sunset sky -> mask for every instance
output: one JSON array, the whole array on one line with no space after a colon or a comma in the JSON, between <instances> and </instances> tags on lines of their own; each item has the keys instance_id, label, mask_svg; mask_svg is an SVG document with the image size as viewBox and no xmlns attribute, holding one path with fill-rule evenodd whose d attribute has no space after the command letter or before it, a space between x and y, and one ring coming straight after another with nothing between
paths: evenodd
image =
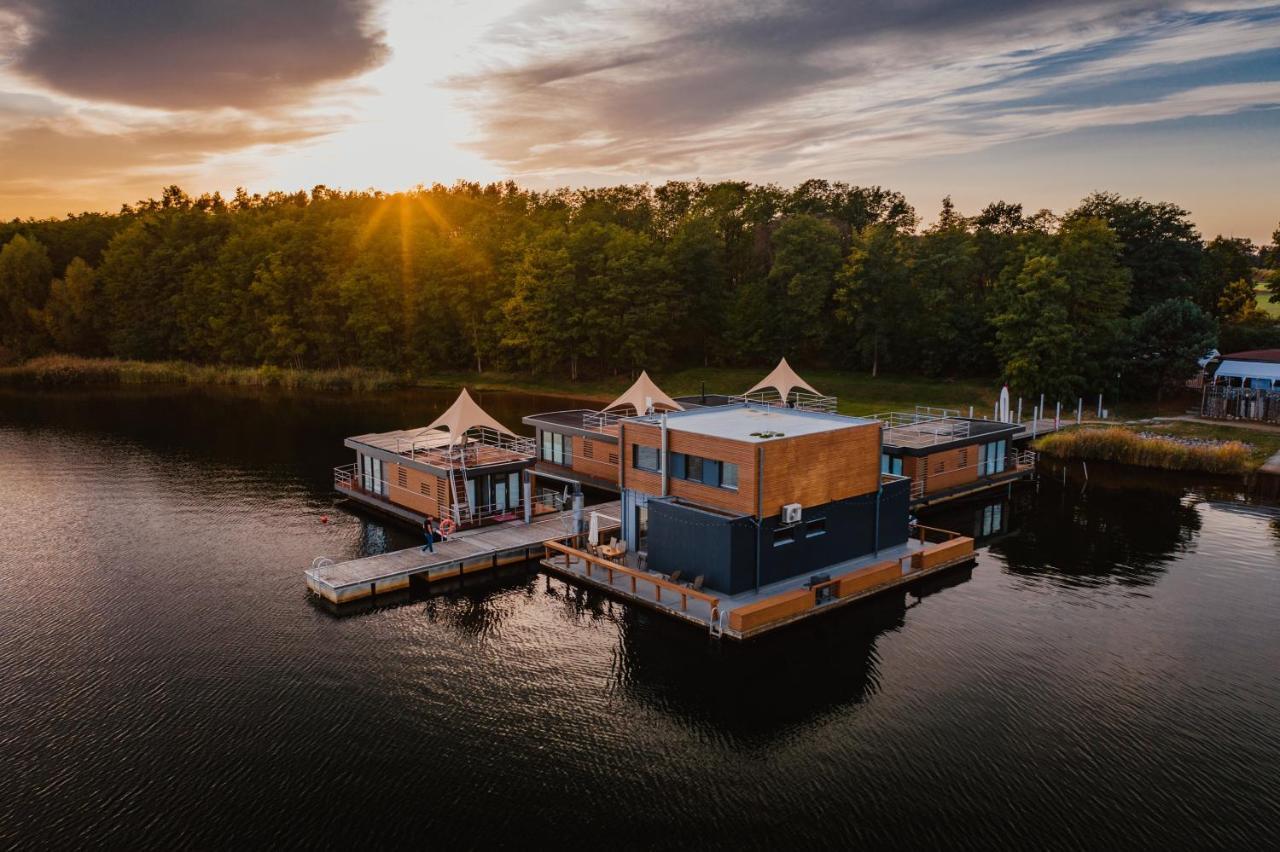
<instances>
[{"instance_id":1,"label":"sunset sky","mask_svg":"<svg viewBox=\"0 0 1280 852\"><path fill-rule=\"evenodd\" d=\"M1267 242L1280 217L1280 3L961 0L746 2L663 0L489 2L374 0L131 0L0 0L0 218L55 215L87 209L113 210L177 182L190 192L334 187L400 189L423 183L507 178L538 188L703 177L794 183L811 176L898 188L928 220L946 193L967 213L998 198L1061 211L1098 188L1187 206L1206 237L1221 233Z\"/></svg>"}]
</instances>

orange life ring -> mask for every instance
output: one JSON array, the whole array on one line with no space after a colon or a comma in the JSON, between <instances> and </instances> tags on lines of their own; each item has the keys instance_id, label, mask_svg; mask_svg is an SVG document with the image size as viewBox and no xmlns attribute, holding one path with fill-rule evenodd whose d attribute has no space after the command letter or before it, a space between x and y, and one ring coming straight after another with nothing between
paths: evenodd
<instances>
[{"instance_id":1,"label":"orange life ring","mask_svg":"<svg viewBox=\"0 0 1280 852\"><path fill-rule=\"evenodd\" d=\"M440 523L439 531L442 536L447 537L453 534L456 528L454 521L450 518L446 518Z\"/></svg>"}]
</instances>

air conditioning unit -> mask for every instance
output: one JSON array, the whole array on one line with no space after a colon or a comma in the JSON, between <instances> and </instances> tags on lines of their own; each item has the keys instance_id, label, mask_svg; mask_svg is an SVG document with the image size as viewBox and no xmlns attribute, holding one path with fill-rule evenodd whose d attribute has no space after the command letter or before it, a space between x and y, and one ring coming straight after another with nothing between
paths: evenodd
<instances>
[{"instance_id":1,"label":"air conditioning unit","mask_svg":"<svg viewBox=\"0 0 1280 852\"><path fill-rule=\"evenodd\" d=\"M783 504L782 511L782 522L785 524L791 524L800 523L802 516L802 505L798 503Z\"/></svg>"}]
</instances>

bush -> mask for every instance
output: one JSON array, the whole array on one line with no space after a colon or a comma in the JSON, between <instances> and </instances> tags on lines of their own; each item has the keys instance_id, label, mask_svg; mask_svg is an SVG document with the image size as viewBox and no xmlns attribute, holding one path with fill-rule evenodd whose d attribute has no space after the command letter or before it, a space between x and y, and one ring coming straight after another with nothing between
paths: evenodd
<instances>
[{"instance_id":1,"label":"bush","mask_svg":"<svg viewBox=\"0 0 1280 852\"><path fill-rule=\"evenodd\" d=\"M1167 470L1190 471L1220 474L1244 474L1252 468L1250 449L1240 441L1226 441L1211 445L1188 445L1171 438L1138 435L1121 427L1075 429L1046 436L1036 443L1036 449L1046 455L1063 458L1103 461Z\"/></svg>"}]
</instances>

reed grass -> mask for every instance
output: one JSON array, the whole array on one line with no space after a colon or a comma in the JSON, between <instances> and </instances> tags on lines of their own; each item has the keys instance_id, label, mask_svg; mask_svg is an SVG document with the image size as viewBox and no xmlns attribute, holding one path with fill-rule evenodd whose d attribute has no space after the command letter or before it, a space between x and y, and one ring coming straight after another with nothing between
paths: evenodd
<instances>
[{"instance_id":1,"label":"reed grass","mask_svg":"<svg viewBox=\"0 0 1280 852\"><path fill-rule=\"evenodd\" d=\"M250 367L194 364L183 362L147 362L112 359L92 359L58 355L51 355L30 360L21 365L0 369L0 385L32 387L62 387L84 385L134 385L167 384L215 385L334 391L380 391L410 384L407 379L388 372L353 367L327 370L301 370L268 366Z\"/></svg>"},{"instance_id":2,"label":"reed grass","mask_svg":"<svg viewBox=\"0 0 1280 852\"><path fill-rule=\"evenodd\" d=\"M1248 473L1255 466L1250 448L1240 441L1226 441L1211 445L1188 445L1171 438L1139 435L1122 427L1078 428L1052 434L1038 440L1035 448L1040 452L1056 458L1103 461L1157 469L1231 475Z\"/></svg>"}]
</instances>

